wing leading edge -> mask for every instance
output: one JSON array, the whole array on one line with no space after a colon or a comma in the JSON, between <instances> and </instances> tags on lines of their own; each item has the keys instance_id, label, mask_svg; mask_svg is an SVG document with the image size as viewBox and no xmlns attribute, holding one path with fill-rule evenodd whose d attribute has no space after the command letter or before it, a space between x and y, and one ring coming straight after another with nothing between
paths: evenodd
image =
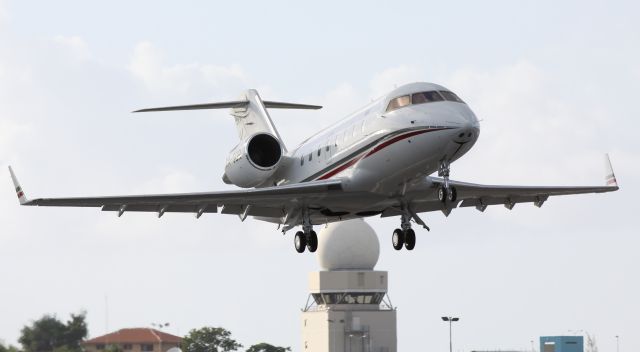
<instances>
[{"instance_id":1,"label":"wing leading edge","mask_svg":"<svg viewBox=\"0 0 640 352\"><path fill-rule=\"evenodd\" d=\"M101 207L103 211L117 211L120 217L126 211L151 212L156 212L160 218L165 212L181 212L194 213L198 218L204 213L218 213L218 207L222 207L220 212L229 214L265 216L283 217L283 212L292 205L309 201L317 201L329 195L342 191L342 181L338 179L308 182L301 184L296 184L235 191L140 195L88 197L48 198L27 199L11 168L9 168L19 200L21 205L32 206Z\"/></svg>"},{"instance_id":2,"label":"wing leading edge","mask_svg":"<svg viewBox=\"0 0 640 352\"><path fill-rule=\"evenodd\" d=\"M518 186L496 185L484 185L450 180L449 184L455 187L457 194L457 201L454 207L468 207L475 206L478 210L483 211L490 205L504 205L507 209L512 209L516 203L532 202L539 207L551 196L593 193L602 193L616 191L619 189L611 164L608 154L605 155L606 173L604 186ZM438 186L444 182L439 178L431 178L433 184Z\"/></svg>"}]
</instances>

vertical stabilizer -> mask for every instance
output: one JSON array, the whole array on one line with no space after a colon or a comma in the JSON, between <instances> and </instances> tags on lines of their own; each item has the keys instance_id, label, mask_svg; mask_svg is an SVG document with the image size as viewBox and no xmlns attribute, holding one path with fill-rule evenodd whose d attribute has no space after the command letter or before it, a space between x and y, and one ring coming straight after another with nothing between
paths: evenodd
<instances>
[{"instance_id":1,"label":"vertical stabilizer","mask_svg":"<svg viewBox=\"0 0 640 352\"><path fill-rule=\"evenodd\" d=\"M264 104L257 91L253 89L249 89L242 95L240 100L244 100L250 102L246 106L233 107L231 114L235 119L237 131L240 140L244 140L258 133L269 133L278 139L281 143L285 152L287 151L283 141L276 128Z\"/></svg>"}]
</instances>

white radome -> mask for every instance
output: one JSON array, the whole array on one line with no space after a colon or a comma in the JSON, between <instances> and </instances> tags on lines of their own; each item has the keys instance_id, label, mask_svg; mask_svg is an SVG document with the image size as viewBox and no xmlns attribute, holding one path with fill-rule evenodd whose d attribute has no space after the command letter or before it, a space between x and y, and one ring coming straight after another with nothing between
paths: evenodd
<instances>
[{"instance_id":1,"label":"white radome","mask_svg":"<svg viewBox=\"0 0 640 352\"><path fill-rule=\"evenodd\" d=\"M318 245L317 256L320 267L324 270L373 270L378 260L380 252L380 246L378 238L373 228L362 219L356 219L345 221L332 223L318 233Z\"/></svg>"}]
</instances>

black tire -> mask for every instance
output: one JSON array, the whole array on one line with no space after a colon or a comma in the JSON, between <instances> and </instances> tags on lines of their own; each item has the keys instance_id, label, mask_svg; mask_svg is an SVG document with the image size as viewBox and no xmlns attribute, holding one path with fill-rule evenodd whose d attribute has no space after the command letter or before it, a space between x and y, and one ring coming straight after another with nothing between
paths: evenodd
<instances>
[{"instance_id":1,"label":"black tire","mask_svg":"<svg viewBox=\"0 0 640 352\"><path fill-rule=\"evenodd\" d=\"M397 250L401 250L403 246L404 242L404 232L400 229L395 229L392 236L392 244L394 249Z\"/></svg>"},{"instance_id":2,"label":"black tire","mask_svg":"<svg viewBox=\"0 0 640 352\"><path fill-rule=\"evenodd\" d=\"M307 239L307 249L312 253L316 251L318 247L318 240L317 235L315 231L311 231Z\"/></svg>"},{"instance_id":3,"label":"black tire","mask_svg":"<svg viewBox=\"0 0 640 352\"><path fill-rule=\"evenodd\" d=\"M404 244L406 249L409 250L413 250L415 246L416 242L416 238L415 233L413 229L407 229L404 234L405 243Z\"/></svg>"},{"instance_id":4,"label":"black tire","mask_svg":"<svg viewBox=\"0 0 640 352\"><path fill-rule=\"evenodd\" d=\"M294 237L294 246L296 250L298 253L302 253L305 251L306 245L306 238L305 234L301 231L297 231Z\"/></svg>"},{"instance_id":5,"label":"black tire","mask_svg":"<svg viewBox=\"0 0 640 352\"><path fill-rule=\"evenodd\" d=\"M437 192L438 198L439 201L443 203L446 202L447 197L447 193L445 188L442 186L440 187L439 187Z\"/></svg>"},{"instance_id":6,"label":"black tire","mask_svg":"<svg viewBox=\"0 0 640 352\"><path fill-rule=\"evenodd\" d=\"M448 191L447 194L447 200L450 202L455 202L457 199L457 192L455 187L451 186Z\"/></svg>"}]
</instances>

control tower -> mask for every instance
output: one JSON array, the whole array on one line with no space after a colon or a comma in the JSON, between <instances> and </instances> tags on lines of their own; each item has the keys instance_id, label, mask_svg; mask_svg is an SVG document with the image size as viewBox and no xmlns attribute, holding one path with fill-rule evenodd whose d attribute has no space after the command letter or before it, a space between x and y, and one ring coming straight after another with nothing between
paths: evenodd
<instances>
[{"instance_id":1,"label":"control tower","mask_svg":"<svg viewBox=\"0 0 640 352\"><path fill-rule=\"evenodd\" d=\"M319 233L318 258L322 271L309 273L309 288L310 294L302 314L302 351L323 352L397 352L396 312L387 296L388 276L387 271L375 271L374 267L378 261L380 248L377 236L372 228L360 218L331 224Z\"/></svg>"}]
</instances>

